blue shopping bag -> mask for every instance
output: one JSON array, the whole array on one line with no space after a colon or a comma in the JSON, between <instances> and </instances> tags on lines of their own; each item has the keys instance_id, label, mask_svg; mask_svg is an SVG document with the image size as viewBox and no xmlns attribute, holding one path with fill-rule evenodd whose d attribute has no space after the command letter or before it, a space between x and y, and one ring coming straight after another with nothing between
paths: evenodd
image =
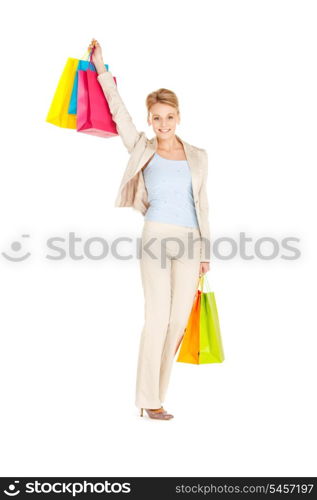
<instances>
[{"instance_id":1,"label":"blue shopping bag","mask_svg":"<svg viewBox=\"0 0 317 500\"><path fill-rule=\"evenodd\" d=\"M82 60L84 59L79 60L78 65L76 72L72 91L68 109L68 113L76 115L77 113L77 104L78 84L78 71L81 70L87 71L88 68L93 71L96 71L95 67L93 63L90 64L89 57L89 53L88 55L88 59L86 60ZM109 65L105 64L107 71L109 70Z\"/></svg>"}]
</instances>

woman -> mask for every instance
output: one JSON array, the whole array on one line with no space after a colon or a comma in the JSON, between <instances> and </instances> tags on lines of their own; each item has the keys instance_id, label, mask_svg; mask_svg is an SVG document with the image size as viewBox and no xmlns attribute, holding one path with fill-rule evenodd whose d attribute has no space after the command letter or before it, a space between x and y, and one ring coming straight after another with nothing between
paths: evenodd
<instances>
[{"instance_id":1,"label":"woman","mask_svg":"<svg viewBox=\"0 0 317 500\"><path fill-rule=\"evenodd\" d=\"M175 132L180 116L177 96L170 90L161 88L147 96L148 124L153 127L156 136L149 140L144 133L137 130L119 94L111 72L106 70L100 44L93 38L87 50L92 51L92 60L98 74L97 78L106 98L119 135L130 154L130 158L121 182L115 205L119 207L130 206L142 213L145 219L142 234L142 253L140 265L145 302L145 321L140 340L138 361L135 404L141 409L141 417L144 408L150 418L165 420L173 418L162 406L169 382L173 360L187 324L200 276L209 270L210 254L210 235L206 186L208 163L206 151L191 145L180 138Z\"/></svg>"}]
</instances>

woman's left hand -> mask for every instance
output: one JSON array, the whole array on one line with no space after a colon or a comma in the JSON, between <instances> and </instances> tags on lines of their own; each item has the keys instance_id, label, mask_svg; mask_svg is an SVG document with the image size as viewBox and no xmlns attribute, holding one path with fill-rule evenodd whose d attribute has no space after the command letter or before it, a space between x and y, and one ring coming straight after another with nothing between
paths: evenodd
<instances>
[{"instance_id":1,"label":"woman's left hand","mask_svg":"<svg viewBox=\"0 0 317 500\"><path fill-rule=\"evenodd\" d=\"M210 263L208 262L201 262L200 264L200 268L199 273L200 275L203 274L207 273L210 269Z\"/></svg>"}]
</instances>

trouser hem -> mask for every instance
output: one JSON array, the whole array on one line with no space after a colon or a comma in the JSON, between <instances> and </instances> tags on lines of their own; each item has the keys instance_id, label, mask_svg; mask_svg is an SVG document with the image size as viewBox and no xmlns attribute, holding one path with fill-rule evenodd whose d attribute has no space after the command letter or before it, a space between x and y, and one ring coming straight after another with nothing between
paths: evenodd
<instances>
[{"instance_id":1,"label":"trouser hem","mask_svg":"<svg viewBox=\"0 0 317 500\"><path fill-rule=\"evenodd\" d=\"M135 403L135 405L139 408L149 408L154 409L159 408L162 406L161 402L155 401L149 401L141 400L137 400Z\"/></svg>"}]
</instances>

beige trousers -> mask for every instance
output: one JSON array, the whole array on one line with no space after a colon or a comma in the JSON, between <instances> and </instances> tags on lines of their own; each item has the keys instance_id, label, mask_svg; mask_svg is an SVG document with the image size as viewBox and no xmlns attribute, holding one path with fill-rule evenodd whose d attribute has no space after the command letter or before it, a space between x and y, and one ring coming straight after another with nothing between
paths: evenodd
<instances>
[{"instance_id":1,"label":"beige trousers","mask_svg":"<svg viewBox=\"0 0 317 500\"><path fill-rule=\"evenodd\" d=\"M135 404L139 408L143 407L152 409L161 407L165 397L175 356L175 350L184 332L191 310L198 283L200 262L201 239L198 229L191 227L145 220L142 233L140 265L145 304L144 324L140 339L137 371Z\"/></svg>"}]
</instances>

